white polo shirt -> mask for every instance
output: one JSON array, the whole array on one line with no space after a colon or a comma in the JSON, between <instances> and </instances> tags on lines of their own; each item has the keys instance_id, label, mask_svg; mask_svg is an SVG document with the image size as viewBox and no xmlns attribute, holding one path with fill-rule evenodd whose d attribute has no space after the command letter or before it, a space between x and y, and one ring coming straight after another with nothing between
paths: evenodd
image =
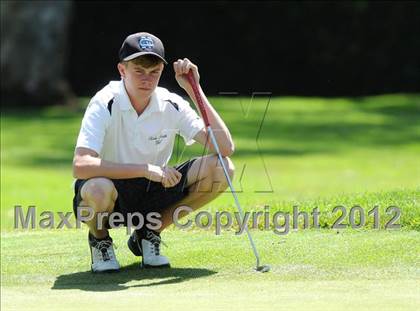
<instances>
[{"instance_id":1,"label":"white polo shirt","mask_svg":"<svg viewBox=\"0 0 420 311\"><path fill-rule=\"evenodd\" d=\"M194 143L193 137L204 127L204 122L190 106L186 100L164 88L157 87L152 96L149 104L139 117L132 106L122 80L120 81L112 81L95 95L91 100L85 112L77 142L76 147L83 147L91 149L98 153L100 158L117 163L143 164L147 163L162 166L166 165L170 159L173 149L175 138L177 134L182 136L187 145Z\"/></svg>"}]
</instances>

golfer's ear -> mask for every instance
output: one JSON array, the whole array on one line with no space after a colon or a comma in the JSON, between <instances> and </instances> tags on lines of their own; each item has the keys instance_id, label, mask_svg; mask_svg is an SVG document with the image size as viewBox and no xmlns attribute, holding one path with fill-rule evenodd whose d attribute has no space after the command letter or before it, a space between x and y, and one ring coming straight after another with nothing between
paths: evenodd
<instances>
[{"instance_id":1,"label":"golfer's ear","mask_svg":"<svg viewBox=\"0 0 420 311\"><path fill-rule=\"evenodd\" d=\"M126 67L124 64L120 63L118 63L117 66L117 68L120 74L121 78L124 78L125 77L125 73Z\"/></svg>"}]
</instances>

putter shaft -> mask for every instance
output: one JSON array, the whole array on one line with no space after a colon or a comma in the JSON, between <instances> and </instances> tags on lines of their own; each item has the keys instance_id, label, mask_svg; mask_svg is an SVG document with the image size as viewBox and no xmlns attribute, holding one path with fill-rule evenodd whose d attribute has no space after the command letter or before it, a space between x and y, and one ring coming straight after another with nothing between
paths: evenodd
<instances>
[{"instance_id":1,"label":"putter shaft","mask_svg":"<svg viewBox=\"0 0 420 311\"><path fill-rule=\"evenodd\" d=\"M186 76L192 88L200 111L203 117L205 125L209 134L214 147L216 150L217 154L230 188L235 201L236 206L243 221L245 219L244 214L241 207L226 167L220 152L220 150L210 124L207 114L206 108L203 102L201 95L194 77L191 69ZM260 267L260 258L254 242L246 223L245 225L245 229L252 248L254 254L256 259L256 266L257 272Z\"/></svg>"},{"instance_id":2,"label":"putter shaft","mask_svg":"<svg viewBox=\"0 0 420 311\"><path fill-rule=\"evenodd\" d=\"M224 173L227 180L233 196L235 201L236 206L239 212L243 222L244 218L245 219L243 211L241 207L235 190L232 184L231 180L224 162L222 157L216 140L213 132L210 125L206 127L209 134L218 156L218 158L223 168ZM256 258L256 267L258 268L260 265L260 259L259 254L256 247L251 234L249 231L247 224L245 224L245 229L249 240L253 250L253 252Z\"/></svg>"}]
</instances>

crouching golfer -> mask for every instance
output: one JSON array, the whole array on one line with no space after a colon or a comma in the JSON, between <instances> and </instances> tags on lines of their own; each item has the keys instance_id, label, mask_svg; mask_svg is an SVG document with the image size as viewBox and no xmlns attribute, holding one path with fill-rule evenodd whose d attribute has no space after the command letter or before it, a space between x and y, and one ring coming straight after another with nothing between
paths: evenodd
<instances>
[{"instance_id":1,"label":"crouching golfer","mask_svg":"<svg viewBox=\"0 0 420 311\"><path fill-rule=\"evenodd\" d=\"M160 39L150 33L140 32L128 36L123 43L119 52L118 70L121 77L121 81L111 81L92 98L85 112L77 142L73 163L73 172L76 179L73 207L76 216L79 207L87 207L94 212L94 218L85 222L89 229L88 239L91 252L91 268L93 272L118 271L120 267L113 249L112 239L109 235L109 219L98 216L117 212L125 216L130 213L140 212L145 218L149 212L158 212L161 216L161 227L157 230L151 230L144 225L141 229L135 230L128 240L128 246L135 256L142 256L142 267L170 267L169 259L160 253L160 233L173 222L172 216L177 207L185 205L195 210L216 198L228 185L221 166L216 155L198 157L173 167L167 165L172 153L176 134L181 135L188 146L196 141L209 148L210 152L214 152L214 148L207 136L203 121L184 99L164 88L157 86L166 62L163 45ZM229 157L233 152L234 145L228 129L221 118L208 101L199 87L205 102L207 112L229 174L233 175L234 167ZM185 75L191 70L199 82L198 68L190 60L183 58L173 63L176 80L197 106L192 89L187 80ZM103 226L97 226L97 219L103 219ZM127 217L123 222L127 226Z\"/></svg>"}]
</instances>

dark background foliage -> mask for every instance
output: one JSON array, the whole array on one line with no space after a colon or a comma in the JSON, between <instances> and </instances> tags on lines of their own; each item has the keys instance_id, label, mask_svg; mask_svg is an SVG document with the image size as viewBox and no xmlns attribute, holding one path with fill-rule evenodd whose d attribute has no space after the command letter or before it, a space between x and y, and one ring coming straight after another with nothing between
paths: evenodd
<instances>
[{"instance_id":1,"label":"dark background foliage","mask_svg":"<svg viewBox=\"0 0 420 311\"><path fill-rule=\"evenodd\" d=\"M70 38L71 46L69 73L70 82L77 94L88 95L102 86L106 80L119 78L116 70L117 52L125 36L133 32L148 31L158 35L165 43L167 58L172 61L186 56L199 65L206 91L213 96L221 91L236 91L246 95L254 91L269 91L279 95L355 96L368 94L418 91L420 83L420 5L416 2L338 2L157 2L76 2ZM168 67L162 79L162 84L171 88L176 87L172 67Z\"/></svg>"}]
</instances>

